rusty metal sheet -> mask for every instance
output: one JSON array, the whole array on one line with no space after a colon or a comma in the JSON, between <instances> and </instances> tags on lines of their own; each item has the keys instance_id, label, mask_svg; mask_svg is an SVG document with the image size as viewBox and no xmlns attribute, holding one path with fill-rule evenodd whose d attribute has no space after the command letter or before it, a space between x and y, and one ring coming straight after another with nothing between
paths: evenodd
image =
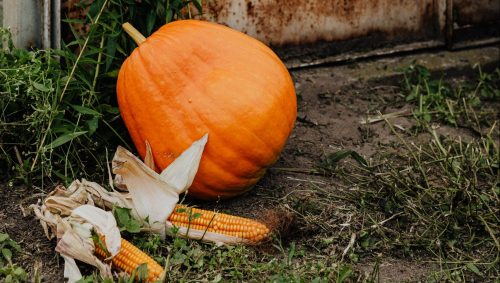
<instances>
[{"instance_id":1,"label":"rusty metal sheet","mask_svg":"<svg viewBox=\"0 0 500 283\"><path fill-rule=\"evenodd\" d=\"M500 22L500 0L453 0L453 16L454 22L456 27L460 27L473 26L494 24Z\"/></svg>"},{"instance_id":2,"label":"rusty metal sheet","mask_svg":"<svg viewBox=\"0 0 500 283\"><path fill-rule=\"evenodd\" d=\"M449 47L452 49L457 49L485 44L497 44L500 40L500 31L498 27L500 24L500 0L449 0L452 12L449 21L452 22L452 34Z\"/></svg>"},{"instance_id":3,"label":"rusty metal sheet","mask_svg":"<svg viewBox=\"0 0 500 283\"><path fill-rule=\"evenodd\" d=\"M446 0L375 0L371 1L361 0L333 0L329 1L319 0L217 0L206 3L204 18L213 21L225 24L253 36L270 45L275 46L306 44L321 42L343 41L375 34L381 35L389 41L398 40L410 41L440 38L444 32Z\"/></svg>"}]
</instances>

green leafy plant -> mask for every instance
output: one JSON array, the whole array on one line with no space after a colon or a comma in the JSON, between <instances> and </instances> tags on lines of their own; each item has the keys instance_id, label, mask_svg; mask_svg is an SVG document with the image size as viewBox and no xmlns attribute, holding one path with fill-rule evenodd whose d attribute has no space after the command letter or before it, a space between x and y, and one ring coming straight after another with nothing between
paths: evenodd
<instances>
[{"instance_id":1,"label":"green leafy plant","mask_svg":"<svg viewBox=\"0 0 500 283\"><path fill-rule=\"evenodd\" d=\"M113 214L117 222L117 224L120 229L120 231L125 231L129 233L136 233L140 232L142 226L140 222L134 219L131 215L131 209L129 208L115 207L113 209Z\"/></svg>"},{"instance_id":2,"label":"green leafy plant","mask_svg":"<svg viewBox=\"0 0 500 283\"><path fill-rule=\"evenodd\" d=\"M147 264L141 264L134 270L130 276L123 274L115 280L111 278L103 278L100 276L95 274L84 276L79 280L75 283L115 283L113 282L122 283L138 283L147 282ZM161 283L158 280L157 283Z\"/></svg>"},{"instance_id":3,"label":"green leafy plant","mask_svg":"<svg viewBox=\"0 0 500 283\"><path fill-rule=\"evenodd\" d=\"M500 98L500 69L497 68L493 73L483 72L480 65L477 66L479 72L479 76L477 80L477 85L474 92L479 94L480 98L487 100L498 101Z\"/></svg>"},{"instance_id":4,"label":"green leafy plant","mask_svg":"<svg viewBox=\"0 0 500 283\"><path fill-rule=\"evenodd\" d=\"M434 79L430 71L424 66L414 62L402 70L403 78L402 86L406 94L406 101L417 103L417 108L413 109L414 117L421 123L428 123L438 120L457 126L460 123L477 128L482 126L476 124L486 124L493 119L494 111L478 108L481 104L481 100L492 100L500 98L498 88L500 81L500 72L498 69L492 73L484 73L478 65L479 76L475 86L466 85L462 85L454 89L442 79ZM470 125L468 116L471 111L475 111L478 115L475 120L474 125Z\"/></svg>"},{"instance_id":5,"label":"green leafy plant","mask_svg":"<svg viewBox=\"0 0 500 283\"><path fill-rule=\"evenodd\" d=\"M127 132L120 119L115 96L115 80L121 63L136 46L122 31L121 24L126 21L130 21L146 35L169 21L194 16L194 11L200 14L201 1L168 0L158 1L107 0L87 1L82 0L73 8L81 10L82 18L69 18L65 20L65 41L61 50L37 50L31 51L14 48L8 30L0 30L1 41L8 49L0 51L0 150L0 170L28 184L34 180L43 186L46 180L53 182L60 181L69 182L77 177L105 176L106 150L114 150L118 144L130 147Z\"/></svg>"},{"instance_id":6,"label":"green leafy plant","mask_svg":"<svg viewBox=\"0 0 500 283\"><path fill-rule=\"evenodd\" d=\"M20 251L21 249L17 242L11 239L8 234L0 233L0 252L1 250L0 259L0 278L4 278L2 282L8 283L13 282L23 282L28 279L28 275L23 268L18 266L12 262L12 258L15 253Z\"/></svg>"},{"instance_id":7,"label":"green leafy plant","mask_svg":"<svg viewBox=\"0 0 500 283\"><path fill-rule=\"evenodd\" d=\"M457 98L448 86L441 79L435 80L431 78L431 74L427 68L421 65L414 63L404 70L404 87L408 94L406 97L406 101L412 102L414 101L418 103L418 107L414 112L415 117L420 120L427 122L431 121L432 114L438 114L448 122L456 125L456 120L453 109L451 108L450 100Z\"/></svg>"}]
</instances>

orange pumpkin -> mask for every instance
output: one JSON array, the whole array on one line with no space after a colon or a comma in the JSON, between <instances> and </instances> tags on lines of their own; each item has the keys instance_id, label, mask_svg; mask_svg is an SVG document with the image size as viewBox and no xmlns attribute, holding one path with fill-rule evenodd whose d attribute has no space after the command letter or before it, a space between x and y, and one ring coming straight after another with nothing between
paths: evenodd
<instances>
[{"instance_id":1,"label":"orange pumpkin","mask_svg":"<svg viewBox=\"0 0 500 283\"><path fill-rule=\"evenodd\" d=\"M144 158L146 140L150 143L157 168L163 169L194 142L208 132L209 136L196 177L189 191L189 195L204 199L228 198L244 193L262 177L268 167L275 162L293 128L296 117L296 96L292 80L284 64L268 47L254 38L222 25L196 20L182 20L167 24L146 39L126 28L139 45L125 61L120 69L117 86L118 101L121 114L140 155Z\"/></svg>"}]
</instances>

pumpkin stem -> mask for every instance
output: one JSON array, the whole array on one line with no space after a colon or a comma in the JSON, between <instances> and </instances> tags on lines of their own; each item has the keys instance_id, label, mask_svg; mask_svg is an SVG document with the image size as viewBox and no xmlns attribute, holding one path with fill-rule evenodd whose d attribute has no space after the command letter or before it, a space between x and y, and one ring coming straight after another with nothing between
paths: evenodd
<instances>
[{"instance_id":1,"label":"pumpkin stem","mask_svg":"<svg viewBox=\"0 0 500 283\"><path fill-rule=\"evenodd\" d=\"M122 25L122 26L125 31L136 43L138 45L142 44L146 39L137 29L130 24L130 23L127 22Z\"/></svg>"}]
</instances>

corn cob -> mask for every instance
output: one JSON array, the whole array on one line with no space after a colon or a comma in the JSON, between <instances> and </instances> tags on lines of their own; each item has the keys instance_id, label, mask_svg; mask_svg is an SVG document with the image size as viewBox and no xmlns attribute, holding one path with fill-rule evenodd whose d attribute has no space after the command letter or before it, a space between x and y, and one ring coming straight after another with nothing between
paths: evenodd
<instances>
[{"instance_id":1,"label":"corn cob","mask_svg":"<svg viewBox=\"0 0 500 283\"><path fill-rule=\"evenodd\" d=\"M140 264L146 263L148 272L147 281L150 282L158 280L163 272L163 268L154 260L145 253L131 243L126 240L122 238L121 241L121 248L118 254L111 259L114 266L130 275ZM102 249L97 243L95 246L95 253L99 258L104 259L108 257L107 252ZM104 239L105 238L101 237L101 243L104 243Z\"/></svg>"},{"instance_id":2,"label":"corn cob","mask_svg":"<svg viewBox=\"0 0 500 283\"><path fill-rule=\"evenodd\" d=\"M176 205L176 207L168 219L173 225L180 227L185 227L190 229L211 232L243 239L253 242L258 242L266 238L270 231L265 225L257 221L245 218L196 208L192 208L182 205Z\"/></svg>"}]
</instances>

